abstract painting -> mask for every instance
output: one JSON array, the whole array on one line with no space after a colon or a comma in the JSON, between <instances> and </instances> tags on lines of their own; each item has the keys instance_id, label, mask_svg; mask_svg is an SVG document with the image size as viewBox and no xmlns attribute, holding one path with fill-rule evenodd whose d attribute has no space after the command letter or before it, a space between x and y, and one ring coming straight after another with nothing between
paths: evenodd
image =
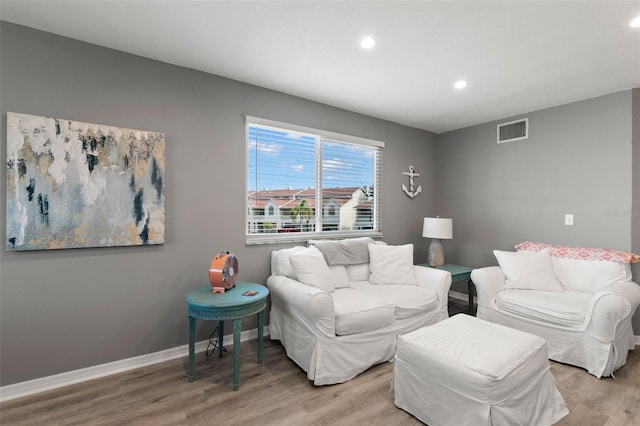
<instances>
[{"instance_id":1,"label":"abstract painting","mask_svg":"<svg viewBox=\"0 0 640 426\"><path fill-rule=\"evenodd\" d=\"M12 251L164 244L165 165L165 141L163 133L136 130L9 112L7 116L7 155L6 250Z\"/></svg>"}]
</instances>

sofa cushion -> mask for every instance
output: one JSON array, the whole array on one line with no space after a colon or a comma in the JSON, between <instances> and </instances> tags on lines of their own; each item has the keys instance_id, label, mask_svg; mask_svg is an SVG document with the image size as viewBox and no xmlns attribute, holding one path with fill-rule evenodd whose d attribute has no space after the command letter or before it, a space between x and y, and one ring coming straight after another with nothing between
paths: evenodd
<instances>
[{"instance_id":1,"label":"sofa cushion","mask_svg":"<svg viewBox=\"0 0 640 426\"><path fill-rule=\"evenodd\" d=\"M373 285L368 282L365 281L361 282L352 283L351 287L365 294L371 295L390 302L395 306L395 318L398 319L408 318L414 315L436 310L438 303L438 298L436 292L430 289L424 287L408 285Z\"/></svg>"},{"instance_id":2,"label":"sofa cushion","mask_svg":"<svg viewBox=\"0 0 640 426\"><path fill-rule=\"evenodd\" d=\"M378 329L390 325L394 322L395 312L395 308L393 304L380 298L356 290L352 288L343 288L335 290L332 294L335 314L335 329L336 335L349 335L361 333Z\"/></svg>"},{"instance_id":3,"label":"sofa cushion","mask_svg":"<svg viewBox=\"0 0 640 426\"><path fill-rule=\"evenodd\" d=\"M585 260L561 258L552 256L552 263L556 276L564 288L571 290L593 293L606 288L610 285L620 281L632 281L632 277L630 264L611 261Z\"/></svg>"},{"instance_id":4,"label":"sofa cushion","mask_svg":"<svg viewBox=\"0 0 640 426\"><path fill-rule=\"evenodd\" d=\"M402 284L417 285L417 281L413 261L413 244L409 244L397 246L369 244L369 252L371 273L369 279L370 284L386 285L391 284Z\"/></svg>"},{"instance_id":5,"label":"sofa cushion","mask_svg":"<svg viewBox=\"0 0 640 426\"><path fill-rule=\"evenodd\" d=\"M330 273L329 268L325 261L324 257L319 253L305 251L294 254L290 256L290 261L297 277L297 280L304 284L316 287L326 292L332 292L335 288L333 283L330 279Z\"/></svg>"},{"instance_id":6,"label":"sofa cushion","mask_svg":"<svg viewBox=\"0 0 640 426\"><path fill-rule=\"evenodd\" d=\"M349 278L346 269L345 265L336 265L334 266L329 266L329 279L335 288L341 288L348 287L350 283L349 282Z\"/></svg>"},{"instance_id":7,"label":"sofa cushion","mask_svg":"<svg viewBox=\"0 0 640 426\"><path fill-rule=\"evenodd\" d=\"M519 316L551 324L555 326L574 327L583 326L592 295L587 293L572 291L556 292L529 290L506 289L498 292L495 298L495 304L501 310Z\"/></svg>"},{"instance_id":8,"label":"sofa cushion","mask_svg":"<svg viewBox=\"0 0 640 426\"><path fill-rule=\"evenodd\" d=\"M556 277L552 266L551 257L548 251L534 252L512 252L493 250L494 254L506 278L505 283L505 288L522 289L541 290L561 292L564 289Z\"/></svg>"},{"instance_id":9,"label":"sofa cushion","mask_svg":"<svg viewBox=\"0 0 640 426\"><path fill-rule=\"evenodd\" d=\"M350 265L346 266L347 276L348 274L349 281L353 282L364 281L368 281L370 276L370 263L364 263L366 264Z\"/></svg>"}]
</instances>

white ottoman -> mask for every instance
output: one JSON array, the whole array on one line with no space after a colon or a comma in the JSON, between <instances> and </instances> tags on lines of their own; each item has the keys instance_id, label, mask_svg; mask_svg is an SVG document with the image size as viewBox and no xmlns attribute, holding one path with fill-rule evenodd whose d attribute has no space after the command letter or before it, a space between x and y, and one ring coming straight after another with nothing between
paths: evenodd
<instances>
[{"instance_id":1,"label":"white ottoman","mask_svg":"<svg viewBox=\"0 0 640 426\"><path fill-rule=\"evenodd\" d=\"M521 425L532 426L553 424L570 413L556 387L547 356L546 341L534 335L462 314L458 314L441 322L398 337L394 368L394 395L396 405L430 426L448 425L457 426L499 425L510 426Z\"/></svg>"}]
</instances>

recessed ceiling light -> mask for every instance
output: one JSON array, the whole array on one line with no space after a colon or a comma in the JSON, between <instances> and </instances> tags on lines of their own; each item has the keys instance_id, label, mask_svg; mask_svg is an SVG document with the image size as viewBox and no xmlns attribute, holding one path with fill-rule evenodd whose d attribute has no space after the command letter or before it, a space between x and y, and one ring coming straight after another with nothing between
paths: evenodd
<instances>
[{"instance_id":1,"label":"recessed ceiling light","mask_svg":"<svg viewBox=\"0 0 640 426\"><path fill-rule=\"evenodd\" d=\"M635 18L630 22L630 27L635 28L639 28L640 26L640 16L639 16Z\"/></svg>"},{"instance_id":2,"label":"recessed ceiling light","mask_svg":"<svg viewBox=\"0 0 640 426\"><path fill-rule=\"evenodd\" d=\"M462 80L455 82L454 87L457 89L463 89L467 87L469 83L466 81Z\"/></svg>"},{"instance_id":3,"label":"recessed ceiling light","mask_svg":"<svg viewBox=\"0 0 640 426\"><path fill-rule=\"evenodd\" d=\"M372 38L368 37L361 40L360 45L362 48L367 49L373 48L376 44L376 40Z\"/></svg>"}]
</instances>

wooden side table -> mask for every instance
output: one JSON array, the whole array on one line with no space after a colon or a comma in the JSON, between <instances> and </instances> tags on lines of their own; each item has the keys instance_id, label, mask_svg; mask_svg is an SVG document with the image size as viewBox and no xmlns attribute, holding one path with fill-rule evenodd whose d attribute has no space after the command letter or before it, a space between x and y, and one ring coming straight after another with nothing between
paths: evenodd
<instances>
[{"instance_id":1,"label":"wooden side table","mask_svg":"<svg viewBox=\"0 0 640 426\"><path fill-rule=\"evenodd\" d=\"M233 288L222 293L212 293L212 287L208 285L192 290L186 295L185 300L188 306L189 324L189 381L194 382L195 358L195 328L196 318L207 320L218 320L218 341L219 357L222 357L224 331L223 324L225 320L233 320L234 358L234 366L233 375L234 391L239 389L240 340L241 326L241 318L257 313L258 323L258 364L263 362L263 343L264 311L269 290L265 286L253 283L241 282L236 284ZM248 292L256 292L252 297L244 294Z\"/></svg>"},{"instance_id":2,"label":"wooden side table","mask_svg":"<svg viewBox=\"0 0 640 426\"><path fill-rule=\"evenodd\" d=\"M450 272L452 278L452 282L467 280L468 289L469 305L469 314L473 316L473 302L475 286L471 278L471 273L474 269L468 267L459 265L451 264L445 264L434 268L444 270ZM430 266L427 264L423 264L420 266Z\"/></svg>"}]
</instances>

